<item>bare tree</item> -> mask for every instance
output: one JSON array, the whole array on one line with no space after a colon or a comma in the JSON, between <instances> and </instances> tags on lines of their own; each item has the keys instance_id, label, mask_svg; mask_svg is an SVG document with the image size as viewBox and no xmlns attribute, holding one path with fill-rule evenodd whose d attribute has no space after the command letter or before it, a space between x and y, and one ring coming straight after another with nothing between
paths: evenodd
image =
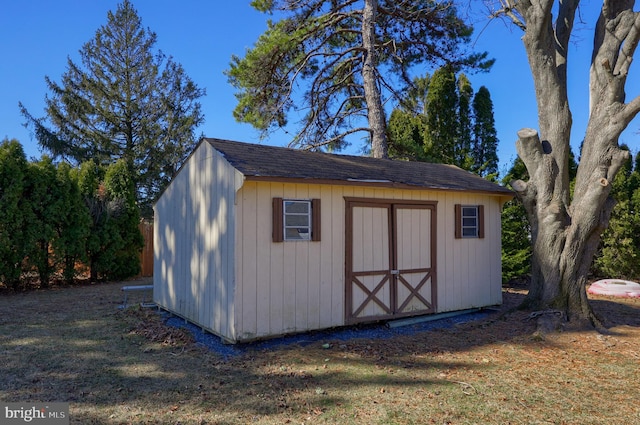
<instances>
[{"instance_id":1,"label":"bare tree","mask_svg":"<svg viewBox=\"0 0 640 425\"><path fill-rule=\"evenodd\" d=\"M590 307L586 293L587 275L602 233L607 226L615 202L610 196L611 182L630 154L618 146L619 136L640 110L640 97L625 101L625 88L632 59L640 38L640 14L633 11L634 0L604 0L596 26L590 72L590 113L582 148L573 196L569 184L569 165L572 118L567 91L568 47L580 0L501 0L493 12L493 17L506 17L524 32L523 41L534 82L539 121L539 133L530 127L518 131L517 151L528 171L529 181L515 180L512 186L523 203L530 221L533 247L531 288L526 303L533 309L560 311L569 320L581 325L602 326Z\"/></svg>"}]
</instances>

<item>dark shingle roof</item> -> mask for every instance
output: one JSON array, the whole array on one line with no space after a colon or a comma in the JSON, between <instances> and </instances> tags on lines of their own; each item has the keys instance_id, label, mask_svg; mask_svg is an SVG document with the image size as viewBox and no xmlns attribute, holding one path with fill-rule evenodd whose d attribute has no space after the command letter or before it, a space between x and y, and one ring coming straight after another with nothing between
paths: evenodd
<instances>
[{"instance_id":1,"label":"dark shingle roof","mask_svg":"<svg viewBox=\"0 0 640 425\"><path fill-rule=\"evenodd\" d=\"M332 182L336 184L343 182L373 184L384 186L421 188L462 191L487 192L509 196L513 194L510 190L486 180L476 175L451 165L420 162L399 161L358 156L340 155L237 142L212 138L203 139L222 154L228 162L247 177L284 179Z\"/></svg>"}]
</instances>

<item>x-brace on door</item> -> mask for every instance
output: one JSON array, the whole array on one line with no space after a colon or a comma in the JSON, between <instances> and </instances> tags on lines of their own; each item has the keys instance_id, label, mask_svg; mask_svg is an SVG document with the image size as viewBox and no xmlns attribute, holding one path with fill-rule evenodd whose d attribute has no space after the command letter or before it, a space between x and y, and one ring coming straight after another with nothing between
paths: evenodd
<instances>
[{"instance_id":1,"label":"x-brace on door","mask_svg":"<svg viewBox=\"0 0 640 425\"><path fill-rule=\"evenodd\" d=\"M436 309L437 292L436 275L436 202L383 200L347 198L346 206L346 322L351 323L388 319L406 316L434 313Z\"/></svg>"}]
</instances>

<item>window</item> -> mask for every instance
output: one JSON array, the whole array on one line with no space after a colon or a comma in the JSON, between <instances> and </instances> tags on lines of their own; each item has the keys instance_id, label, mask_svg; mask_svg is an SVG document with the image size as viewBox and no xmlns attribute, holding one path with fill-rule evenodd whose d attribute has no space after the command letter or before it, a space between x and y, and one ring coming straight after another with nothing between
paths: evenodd
<instances>
[{"instance_id":1,"label":"window","mask_svg":"<svg viewBox=\"0 0 640 425\"><path fill-rule=\"evenodd\" d=\"M284 200L284 209L283 213L284 223L284 240L309 240L311 232L311 217L310 213L311 209L310 201L300 201Z\"/></svg>"},{"instance_id":2,"label":"window","mask_svg":"<svg viewBox=\"0 0 640 425\"><path fill-rule=\"evenodd\" d=\"M484 238L484 210L483 205L465 205L455 204L455 238Z\"/></svg>"},{"instance_id":3,"label":"window","mask_svg":"<svg viewBox=\"0 0 640 425\"><path fill-rule=\"evenodd\" d=\"M294 241L320 241L320 199L306 200L295 200L289 199L273 198L273 229L272 236L273 242Z\"/></svg>"}]
</instances>

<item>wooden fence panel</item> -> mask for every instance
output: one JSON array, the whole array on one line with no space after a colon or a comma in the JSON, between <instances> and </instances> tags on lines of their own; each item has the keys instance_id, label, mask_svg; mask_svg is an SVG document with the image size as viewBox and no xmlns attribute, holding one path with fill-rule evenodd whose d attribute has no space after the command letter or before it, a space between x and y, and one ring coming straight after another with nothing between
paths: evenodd
<instances>
[{"instance_id":1,"label":"wooden fence panel","mask_svg":"<svg viewBox=\"0 0 640 425\"><path fill-rule=\"evenodd\" d=\"M142 221L139 225L140 232L142 233L144 240L144 246L140 255L141 265L141 270L140 277L153 277L153 263L154 257L153 236L154 232L153 227L153 223L149 221Z\"/></svg>"}]
</instances>

